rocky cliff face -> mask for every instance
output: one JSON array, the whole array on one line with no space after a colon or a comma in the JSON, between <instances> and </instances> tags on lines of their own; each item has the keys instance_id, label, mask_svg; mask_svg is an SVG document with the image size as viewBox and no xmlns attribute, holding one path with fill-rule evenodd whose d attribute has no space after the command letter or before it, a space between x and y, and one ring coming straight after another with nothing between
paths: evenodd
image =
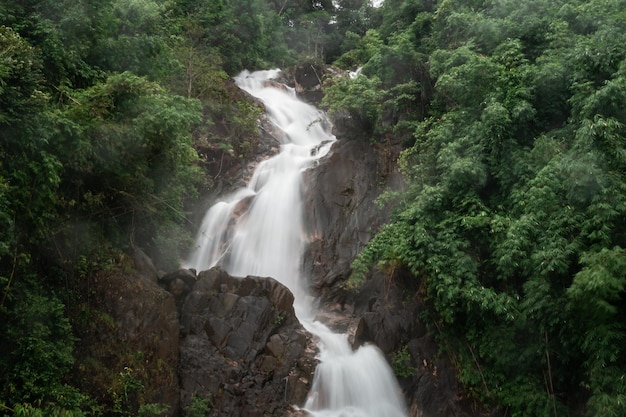
<instances>
[{"instance_id":1,"label":"rocky cliff face","mask_svg":"<svg viewBox=\"0 0 626 417\"><path fill-rule=\"evenodd\" d=\"M217 269L198 273L184 269L159 278L150 261L140 253L135 255L135 268L107 272L93 279L96 308L86 326L79 374L100 404L107 404L111 409L136 410L142 405L154 403L167 406L166 416L183 416L199 403L205 407L204 416L287 416L296 413L290 405L304 403L315 366L315 345L294 316L292 293L275 280L252 277L236 279ZM304 273L310 277L310 288L324 311L320 319L339 331L348 331L354 344L373 343L380 347L395 369L404 392L411 417L445 417L473 415L465 405L452 365L438 354L438 346L419 317L423 309L419 281L402 270L373 271L359 290L347 290L344 284L350 273L351 262L389 217L389 211L376 207L375 200L383 190L402 187L395 161L400 148L390 142L371 144L350 120L334 120L338 141L316 168L306 172L305 204L310 244L305 255ZM319 89L313 82L324 76L306 67L299 70L295 84L312 101L319 100ZM267 154L272 154L272 134L268 134Z\"/></svg>"},{"instance_id":2,"label":"rocky cliff face","mask_svg":"<svg viewBox=\"0 0 626 417\"><path fill-rule=\"evenodd\" d=\"M438 345L420 318L424 305L420 297L418 279L401 270L372 271L363 286L355 290L347 290L344 283L350 274L352 261L390 216L388 209L378 208L375 201L384 190L399 190L403 185L395 163L401 148L390 141L372 143L353 121L347 118L334 120L335 133L339 140L317 167L306 174L306 215L309 226L310 243L305 258L305 275L311 277L310 286L325 312L319 317L335 329L349 332L354 344L373 343L383 351L394 368L404 392L411 417L440 417L473 415L457 382L455 370L449 361L440 355Z\"/></svg>"},{"instance_id":3,"label":"rocky cliff face","mask_svg":"<svg viewBox=\"0 0 626 417\"><path fill-rule=\"evenodd\" d=\"M425 305L421 297L419 280L410 275L405 270L400 269L389 271L373 271L363 286L347 297L357 321L354 339L355 346L365 343L374 343L386 354L397 376L405 395L410 417L468 417L480 414L473 411L470 403L458 383L455 369L446 356L439 353L439 345L422 320Z\"/></svg>"},{"instance_id":4,"label":"rocky cliff face","mask_svg":"<svg viewBox=\"0 0 626 417\"><path fill-rule=\"evenodd\" d=\"M399 175L390 168L391 161L367 141L340 141L334 144L330 154L324 158L316 168L307 172L306 179L305 204L310 243L305 256L305 275L311 277L311 285L315 293L327 302L339 297L339 284L349 277L351 262L389 217L390 213L376 206L375 201L389 183L398 188L399 184Z\"/></svg>"},{"instance_id":5,"label":"rocky cliff face","mask_svg":"<svg viewBox=\"0 0 626 417\"><path fill-rule=\"evenodd\" d=\"M85 388L106 410L135 415L144 407L154 405L164 409L162 416L185 416L201 403L204 416L253 416L274 415L286 416L297 413L292 406L304 404L315 367L316 346L295 317L292 294L285 286L270 278L235 278L218 269L202 272L196 277L194 270L178 270L155 281L153 268L144 256L132 267L109 271L91 279L96 299L90 312L92 316L83 329L77 373Z\"/></svg>"},{"instance_id":6,"label":"rocky cliff face","mask_svg":"<svg viewBox=\"0 0 626 417\"><path fill-rule=\"evenodd\" d=\"M208 398L213 405L212 416L254 416L275 415L286 416L292 412L291 404L302 404L309 389L315 365L314 361L315 349L309 334L304 331L294 314L292 294L285 286L270 278L249 277L241 279L231 277L221 270L214 269L199 274L197 283L183 304L181 318L182 328L180 374L182 408L190 407L193 395Z\"/></svg>"}]
</instances>

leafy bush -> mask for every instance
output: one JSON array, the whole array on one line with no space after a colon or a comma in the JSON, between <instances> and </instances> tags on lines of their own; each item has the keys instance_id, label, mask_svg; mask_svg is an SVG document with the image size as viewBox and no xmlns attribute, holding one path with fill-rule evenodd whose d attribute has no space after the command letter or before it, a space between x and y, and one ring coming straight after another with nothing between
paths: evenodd
<instances>
[{"instance_id":1,"label":"leafy bush","mask_svg":"<svg viewBox=\"0 0 626 417\"><path fill-rule=\"evenodd\" d=\"M65 376L71 369L74 362L73 353L74 338L69 320L64 316L64 306L58 298L51 294L44 294L42 289L19 281L13 290L11 298L3 307L6 312L0 328L3 337L0 341L0 349L5 353L0 360L0 404L19 408L21 404L40 404L42 410L64 409L71 410L80 410L87 403L87 398L66 382ZM25 410L31 409L25 405Z\"/></svg>"},{"instance_id":2,"label":"leafy bush","mask_svg":"<svg viewBox=\"0 0 626 417\"><path fill-rule=\"evenodd\" d=\"M364 131L372 133L380 129L380 122L382 107L382 100L383 94L380 88L380 81L377 77L371 79L365 76L360 75L353 79L345 77L331 80L325 87L325 95L322 102L323 106L327 107L331 116L347 112L357 126L362 127Z\"/></svg>"},{"instance_id":3,"label":"leafy bush","mask_svg":"<svg viewBox=\"0 0 626 417\"><path fill-rule=\"evenodd\" d=\"M412 359L411 355L408 351L406 345L399 350L393 353L392 357L392 361L391 365L394 372L398 377L410 377L416 375L416 370L412 363Z\"/></svg>"},{"instance_id":4,"label":"leafy bush","mask_svg":"<svg viewBox=\"0 0 626 417\"><path fill-rule=\"evenodd\" d=\"M204 417L212 410L213 406L212 402L210 397L203 398L198 395L194 394L191 399L191 403L185 408L184 413L185 417Z\"/></svg>"}]
</instances>

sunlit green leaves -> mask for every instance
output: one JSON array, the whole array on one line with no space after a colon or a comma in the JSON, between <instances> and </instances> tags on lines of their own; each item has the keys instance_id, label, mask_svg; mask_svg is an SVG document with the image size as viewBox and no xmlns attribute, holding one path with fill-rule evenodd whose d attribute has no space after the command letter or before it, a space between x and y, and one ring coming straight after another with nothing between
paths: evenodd
<instances>
[{"instance_id":1,"label":"sunlit green leaves","mask_svg":"<svg viewBox=\"0 0 626 417\"><path fill-rule=\"evenodd\" d=\"M347 112L355 121L359 125L363 126L365 130L371 132L379 128L382 106L382 91L379 89L380 81L377 77L371 78L362 75L352 79L345 77L333 80L331 84L327 86L323 103L327 107L330 114L336 113Z\"/></svg>"},{"instance_id":2,"label":"sunlit green leaves","mask_svg":"<svg viewBox=\"0 0 626 417\"><path fill-rule=\"evenodd\" d=\"M572 285L568 290L568 295L573 299L582 302L592 310L590 311L603 316L616 314L618 310L614 304L620 299L620 295L626 290L626 250L619 247L610 249L604 248L597 252L584 253L581 257L582 269L575 276Z\"/></svg>"}]
</instances>

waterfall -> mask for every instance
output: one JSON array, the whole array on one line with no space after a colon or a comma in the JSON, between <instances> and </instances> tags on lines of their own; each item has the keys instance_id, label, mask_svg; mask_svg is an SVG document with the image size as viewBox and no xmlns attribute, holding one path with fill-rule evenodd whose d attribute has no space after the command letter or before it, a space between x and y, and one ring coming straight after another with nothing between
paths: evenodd
<instances>
[{"instance_id":1,"label":"waterfall","mask_svg":"<svg viewBox=\"0 0 626 417\"><path fill-rule=\"evenodd\" d=\"M382 353L374 346L366 345L353 352L345 334L335 334L321 323L312 320L313 312L302 278L302 257L307 243L306 230L303 219L303 190L302 173L329 152L334 138L328 130L325 115L314 107L299 100L292 89L273 81L281 70L244 72L235 77L238 86L263 102L270 119L281 132L280 152L258 165L247 187L225 196L207 211L196 240L195 249L184 266L202 271L218 265L233 276L245 277L249 275L273 277L289 288L294 293L296 314L305 328L319 338L319 360L311 390L303 409L317 417L406 417L405 409L397 382Z\"/></svg>"}]
</instances>

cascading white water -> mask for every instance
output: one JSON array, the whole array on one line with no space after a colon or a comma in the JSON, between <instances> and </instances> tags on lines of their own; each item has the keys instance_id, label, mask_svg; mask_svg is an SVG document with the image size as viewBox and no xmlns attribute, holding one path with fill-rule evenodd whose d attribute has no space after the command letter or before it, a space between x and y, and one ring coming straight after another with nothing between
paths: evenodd
<instances>
[{"instance_id":1,"label":"cascading white water","mask_svg":"<svg viewBox=\"0 0 626 417\"><path fill-rule=\"evenodd\" d=\"M269 118L283 134L280 153L258 165L248 186L224 198L208 210L196 240L196 248L184 266L204 271L218 264L233 276L266 276L275 278L294 292L296 313L303 325L320 339L320 360L308 399L303 408L315 417L406 417L405 408L394 376L380 351L375 346L364 346L355 351L351 349L346 335L332 333L325 325L311 320L311 306L305 302L308 298L302 282L301 263L307 240L303 219L302 186L302 172L328 152L334 138L325 128L328 124L322 112L298 99L293 90L270 81L279 75L280 70L250 72L245 71L235 78L238 86L264 102Z\"/></svg>"},{"instance_id":2,"label":"cascading white water","mask_svg":"<svg viewBox=\"0 0 626 417\"><path fill-rule=\"evenodd\" d=\"M353 352L348 342L347 335L334 333L321 323L302 321L305 328L320 338L320 351L318 358L320 362L316 369L313 384L307 401L303 408L315 417L406 417L404 403L395 377L379 349L372 345L365 345Z\"/></svg>"}]
</instances>

